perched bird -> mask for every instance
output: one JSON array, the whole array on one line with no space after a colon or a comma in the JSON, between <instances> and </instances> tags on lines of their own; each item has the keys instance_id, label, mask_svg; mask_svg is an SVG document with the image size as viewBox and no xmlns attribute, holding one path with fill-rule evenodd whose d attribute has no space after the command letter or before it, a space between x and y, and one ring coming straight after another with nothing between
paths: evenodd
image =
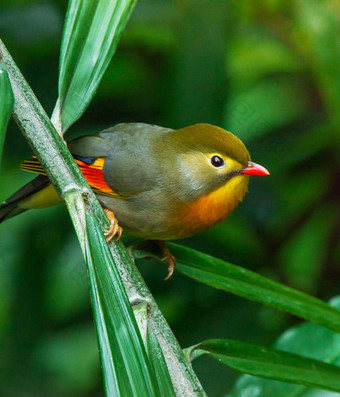
<instances>
[{"instance_id":1,"label":"perched bird","mask_svg":"<svg viewBox=\"0 0 340 397\"><path fill-rule=\"evenodd\" d=\"M176 130L140 123L126 123L117 125L92 136L81 137L68 142L68 147L80 169L106 212L111 222L111 227L107 234L108 241L117 233L119 239L122 229L130 235L147 239L158 240L169 264L169 277L173 272L175 261L163 241L188 237L204 230L224 220L243 198L248 189L249 175L270 175L264 167L250 161L250 156L244 144L233 134L219 127L207 124L197 124ZM58 203L60 199L37 159L32 159L24 162L21 167L25 170L42 174L16 192L0 206L0 222L16 215L28 209L46 207Z\"/></svg>"}]
</instances>

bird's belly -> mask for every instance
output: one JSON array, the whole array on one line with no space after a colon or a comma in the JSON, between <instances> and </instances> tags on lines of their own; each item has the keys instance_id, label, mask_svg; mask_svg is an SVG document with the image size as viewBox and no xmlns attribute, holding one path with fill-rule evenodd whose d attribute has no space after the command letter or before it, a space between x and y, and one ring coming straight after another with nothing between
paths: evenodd
<instances>
[{"instance_id":1,"label":"bird's belly","mask_svg":"<svg viewBox=\"0 0 340 397\"><path fill-rule=\"evenodd\" d=\"M174 230L173 223L174 218L171 205L164 205L165 200L156 200L155 197L160 197L148 193L144 193L130 199L112 198L108 198L104 196L99 196L101 203L107 208L113 211L117 219L119 224L123 229L123 235L126 234L144 239L165 240L177 238L174 234L178 232Z\"/></svg>"},{"instance_id":2,"label":"bird's belly","mask_svg":"<svg viewBox=\"0 0 340 397\"><path fill-rule=\"evenodd\" d=\"M238 178L234 178L235 180L211 193L191 202L180 203L168 197L152 192L141 194L138 198L125 200L125 199L100 197L101 202L115 213L119 223L123 228L123 232L133 236L146 239L165 240L179 239L188 237L204 230L227 218L228 215L242 199L247 189L247 183L242 183Z\"/></svg>"}]
</instances>

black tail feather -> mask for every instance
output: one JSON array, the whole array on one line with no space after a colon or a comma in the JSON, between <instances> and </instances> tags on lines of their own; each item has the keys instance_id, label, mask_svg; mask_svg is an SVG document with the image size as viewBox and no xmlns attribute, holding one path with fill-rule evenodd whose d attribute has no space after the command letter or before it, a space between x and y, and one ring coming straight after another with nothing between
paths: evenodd
<instances>
[{"instance_id":1,"label":"black tail feather","mask_svg":"<svg viewBox=\"0 0 340 397\"><path fill-rule=\"evenodd\" d=\"M25 211L26 211L26 209L20 208L17 205L17 203L7 203L6 201L1 205L0 206L0 223L4 221Z\"/></svg>"},{"instance_id":2,"label":"black tail feather","mask_svg":"<svg viewBox=\"0 0 340 397\"><path fill-rule=\"evenodd\" d=\"M0 207L0 223L4 221L27 210L18 206L19 201L41 190L49 185L49 180L46 176L40 175L34 179L30 182L25 185L5 201Z\"/></svg>"}]
</instances>

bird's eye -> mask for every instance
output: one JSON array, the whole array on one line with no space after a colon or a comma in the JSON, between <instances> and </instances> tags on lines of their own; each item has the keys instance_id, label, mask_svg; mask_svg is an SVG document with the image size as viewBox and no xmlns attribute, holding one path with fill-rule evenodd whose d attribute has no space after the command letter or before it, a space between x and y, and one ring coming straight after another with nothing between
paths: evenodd
<instances>
[{"instance_id":1,"label":"bird's eye","mask_svg":"<svg viewBox=\"0 0 340 397\"><path fill-rule=\"evenodd\" d=\"M214 167L219 168L223 166L224 166L224 160L220 157L216 155L214 156L212 156L210 160L211 163Z\"/></svg>"}]
</instances>

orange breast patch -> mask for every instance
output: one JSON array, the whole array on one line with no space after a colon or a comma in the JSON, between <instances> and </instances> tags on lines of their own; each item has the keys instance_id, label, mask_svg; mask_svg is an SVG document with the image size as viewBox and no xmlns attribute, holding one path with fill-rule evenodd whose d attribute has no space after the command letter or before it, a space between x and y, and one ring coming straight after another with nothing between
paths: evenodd
<instances>
[{"instance_id":1,"label":"orange breast patch","mask_svg":"<svg viewBox=\"0 0 340 397\"><path fill-rule=\"evenodd\" d=\"M183 234L193 234L215 225L215 224L224 220L233 210L242 199L247 191L248 183L248 178L240 177L235 177L225 185L207 195L205 195L194 201L185 205L184 209L181 214L181 223L184 229Z\"/></svg>"},{"instance_id":2,"label":"orange breast patch","mask_svg":"<svg viewBox=\"0 0 340 397\"><path fill-rule=\"evenodd\" d=\"M193 227L195 229L202 230L211 226L225 219L230 211L232 210L226 201L221 199L220 195L214 192L209 195L203 196L197 200L189 204L185 208L184 217L184 221L186 225Z\"/></svg>"}]
</instances>

